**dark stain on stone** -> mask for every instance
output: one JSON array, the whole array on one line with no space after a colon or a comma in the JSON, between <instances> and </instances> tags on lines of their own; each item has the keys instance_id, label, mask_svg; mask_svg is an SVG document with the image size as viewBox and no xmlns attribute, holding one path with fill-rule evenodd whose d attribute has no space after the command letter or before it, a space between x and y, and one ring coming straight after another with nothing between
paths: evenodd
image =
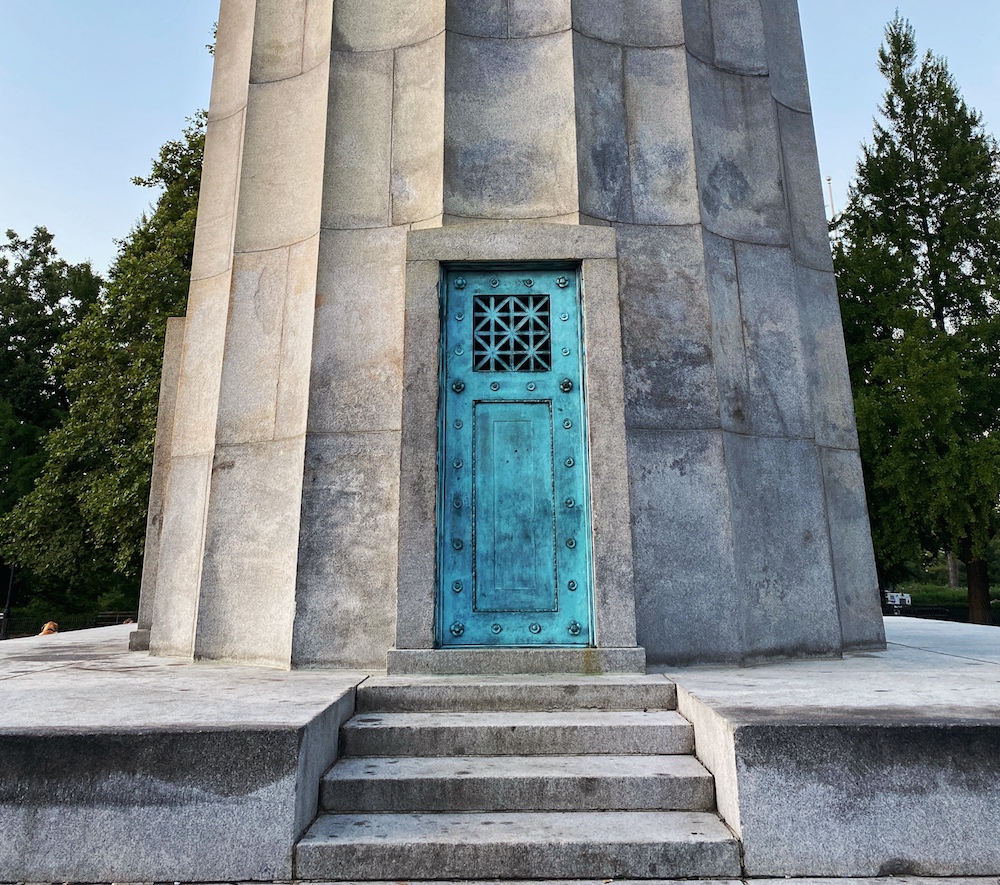
<instances>
[{"instance_id":1,"label":"dark stain on stone","mask_svg":"<svg viewBox=\"0 0 1000 885\"><path fill-rule=\"evenodd\" d=\"M724 157L715 166L709 174L706 187L702 195L703 203L711 214L718 215L721 209L746 206L751 194L750 184L743 172L736 163Z\"/></svg>"}]
</instances>

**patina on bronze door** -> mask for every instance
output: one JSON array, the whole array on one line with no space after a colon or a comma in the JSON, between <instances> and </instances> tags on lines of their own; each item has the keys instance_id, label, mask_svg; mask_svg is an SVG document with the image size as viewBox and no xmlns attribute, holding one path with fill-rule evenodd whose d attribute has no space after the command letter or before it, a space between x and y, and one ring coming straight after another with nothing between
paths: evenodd
<instances>
[{"instance_id":1,"label":"patina on bronze door","mask_svg":"<svg viewBox=\"0 0 1000 885\"><path fill-rule=\"evenodd\" d=\"M592 554L581 304L579 274L575 268L462 267L447 271L444 282L438 513L438 641L441 646L585 646L593 644L592 611Z\"/></svg>"}]
</instances>

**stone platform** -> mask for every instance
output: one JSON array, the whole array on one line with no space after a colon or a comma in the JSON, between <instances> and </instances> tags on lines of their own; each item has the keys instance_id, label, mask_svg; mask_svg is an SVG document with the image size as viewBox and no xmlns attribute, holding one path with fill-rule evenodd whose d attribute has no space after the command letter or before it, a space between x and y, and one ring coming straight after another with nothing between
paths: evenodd
<instances>
[{"instance_id":1,"label":"stone platform","mask_svg":"<svg viewBox=\"0 0 1000 885\"><path fill-rule=\"evenodd\" d=\"M321 776L338 755L338 728L354 711L356 686L371 674L340 671L283 671L194 663L127 652L129 626L0 642L0 881L266 881L292 878L293 846L315 816ZM888 651L831 660L796 661L749 668L693 668L663 671L677 683L678 709L694 723L697 755L715 776L718 807L727 824L743 840L743 877L878 876L887 883L903 876L999 876L1000 863L1000 630L890 617Z\"/></svg>"}]
</instances>

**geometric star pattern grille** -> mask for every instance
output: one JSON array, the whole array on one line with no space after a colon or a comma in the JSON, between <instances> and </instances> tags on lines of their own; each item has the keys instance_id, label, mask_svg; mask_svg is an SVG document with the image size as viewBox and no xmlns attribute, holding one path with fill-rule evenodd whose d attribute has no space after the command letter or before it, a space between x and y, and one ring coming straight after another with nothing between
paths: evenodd
<instances>
[{"instance_id":1,"label":"geometric star pattern grille","mask_svg":"<svg viewBox=\"0 0 1000 885\"><path fill-rule=\"evenodd\" d=\"M473 324L473 362L475 371L505 371L542 372L551 370L551 331L548 295L519 295L515 296L479 295L474 297Z\"/></svg>"}]
</instances>

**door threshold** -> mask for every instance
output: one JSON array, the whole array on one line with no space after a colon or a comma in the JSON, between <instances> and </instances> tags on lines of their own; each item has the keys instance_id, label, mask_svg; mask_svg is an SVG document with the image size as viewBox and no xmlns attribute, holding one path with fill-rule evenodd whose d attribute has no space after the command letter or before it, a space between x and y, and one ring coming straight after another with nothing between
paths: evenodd
<instances>
[{"instance_id":1,"label":"door threshold","mask_svg":"<svg viewBox=\"0 0 1000 885\"><path fill-rule=\"evenodd\" d=\"M464 675L577 674L592 675L608 673L645 673L645 650L641 647L612 648L608 647L546 648L478 647L474 648L418 649L389 649L387 656L387 675Z\"/></svg>"}]
</instances>

